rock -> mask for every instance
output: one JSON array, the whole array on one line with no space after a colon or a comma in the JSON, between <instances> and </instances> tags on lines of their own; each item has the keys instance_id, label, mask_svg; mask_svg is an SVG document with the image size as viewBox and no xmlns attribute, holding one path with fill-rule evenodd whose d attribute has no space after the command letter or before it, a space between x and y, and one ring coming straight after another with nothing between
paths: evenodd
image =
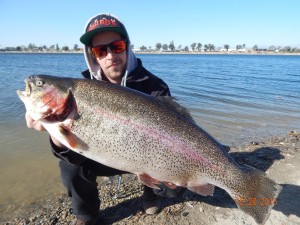
<instances>
[{"instance_id":1,"label":"rock","mask_svg":"<svg viewBox=\"0 0 300 225\"><path fill-rule=\"evenodd\" d=\"M68 212L67 211L63 211L61 217L62 220L65 220L67 218L68 214Z\"/></svg>"},{"instance_id":2,"label":"rock","mask_svg":"<svg viewBox=\"0 0 300 225\"><path fill-rule=\"evenodd\" d=\"M188 217L189 212L183 212L182 216L186 217L187 215Z\"/></svg>"}]
</instances>

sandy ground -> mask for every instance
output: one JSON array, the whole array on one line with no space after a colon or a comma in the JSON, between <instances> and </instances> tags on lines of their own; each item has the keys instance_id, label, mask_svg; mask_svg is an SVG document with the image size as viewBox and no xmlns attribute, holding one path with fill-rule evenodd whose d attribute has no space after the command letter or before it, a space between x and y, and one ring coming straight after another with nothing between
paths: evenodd
<instances>
[{"instance_id":1,"label":"sandy ground","mask_svg":"<svg viewBox=\"0 0 300 225\"><path fill-rule=\"evenodd\" d=\"M99 187L101 194L100 224L150 224L171 225L175 224L188 225L208 224L249 225L256 224L252 218L239 210L233 201L226 192L218 188L216 189L213 197L203 197L187 190L183 196L175 199L163 199L163 208L161 212L152 216L146 215L142 210L141 202L142 188L134 175L125 175L121 188L121 197L113 200L109 195L109 179L104 179L99 182ZM246 164L258 168L266 172L270 178L274 179L278 183L282 185L283 189L278 197L276 206L273 209L266 225L281 225L300 224L300 134L294 131L289 133L286 137L275 138L262 142L253 142L245 146L232 147L230 153L239 164ZM69 224L74 217L68 198L64 195L38 202L33 203L17 211L5 218L0 218L0 224L32 224L36 225L41 224Z\"/></svg>"}]
</instances>

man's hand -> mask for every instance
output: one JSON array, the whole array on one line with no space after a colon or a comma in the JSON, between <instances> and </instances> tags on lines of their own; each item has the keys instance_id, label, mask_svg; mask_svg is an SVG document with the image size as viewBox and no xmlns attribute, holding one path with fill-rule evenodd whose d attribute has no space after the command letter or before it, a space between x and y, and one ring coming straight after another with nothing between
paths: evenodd
<instances>
[{"instance_id":1,"label":"man's hand","mask_svg":"<svg viewBox=\"0 0 300 225\"><path fill-rule=\"evenodd\" d=\"M46 131L46 130L43 125L42 125L40 121L33 120L33 118L28 114L30 113L26 112L25 117L28 129L29 128L30 128L34 129L38 131Z\"/></svg>"},{"instance_id":2,"label":"man's hand","mask_svg":"<svg viewBox=\"0 0 300 225\"><path fill-rule=\"evenodd\" d=\"M28 128L34 129L38 131L46 131L46 130L43 125L42 125L40 121L37 121L32 118L27 111L25 115L26 123ZM62 148L66 147L60 143L60 142L50 135L50 136L52 140L55 145L61 148Z\"/></svg>"}]
</instances>

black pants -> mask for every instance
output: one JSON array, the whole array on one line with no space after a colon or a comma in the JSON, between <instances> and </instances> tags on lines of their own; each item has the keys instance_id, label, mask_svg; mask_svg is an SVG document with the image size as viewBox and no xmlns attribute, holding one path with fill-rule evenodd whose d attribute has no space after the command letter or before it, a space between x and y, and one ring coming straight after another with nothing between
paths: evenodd
<instances>
[{"instance_id":1,"label":"black pants","mask_svg":"<svg viewBox=\"0 0 300 225\"><path fill-rule=\"evenodd\" d=\"M73 210L74 213L78 219L86 220L90 219L98 214L100 205L100 201L98 197L98 191L97 184L96 180L97 176L111 176L128 173L123 171L122 171L105 166L92 160L87 159L83 164L79 165L72 164L66 161L60 160L59 164L61 172L62 181L67 190L68 194L71 198ZM155 198L157 194L164 197L173 197L177 196L183 192L183 188L179 188L172 190L168 188L164 185L160 185L161 189L160 190L154 189L144 186L144 196L147 196L147 199Z\"/></svg>"}]
</instances>

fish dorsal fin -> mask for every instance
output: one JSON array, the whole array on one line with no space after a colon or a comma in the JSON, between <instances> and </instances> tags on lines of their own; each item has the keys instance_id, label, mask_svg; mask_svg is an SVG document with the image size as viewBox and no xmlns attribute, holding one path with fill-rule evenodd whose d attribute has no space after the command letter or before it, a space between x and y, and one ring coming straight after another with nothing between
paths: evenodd
<instances>
[{"instance_id":1,"label":"fish dorsal fin","mask_svg":"<svg viewBox=\"0 0 300 225\"><path fill-rule=\"evenodd\" d=\"M164 104L171 108L182 115L183 116L188 119L195 123L195 122L189 111L184 107L178 103L176 102L176 98L169 96L158 96L157 98Z\"/></svg>"}]
</instances>

